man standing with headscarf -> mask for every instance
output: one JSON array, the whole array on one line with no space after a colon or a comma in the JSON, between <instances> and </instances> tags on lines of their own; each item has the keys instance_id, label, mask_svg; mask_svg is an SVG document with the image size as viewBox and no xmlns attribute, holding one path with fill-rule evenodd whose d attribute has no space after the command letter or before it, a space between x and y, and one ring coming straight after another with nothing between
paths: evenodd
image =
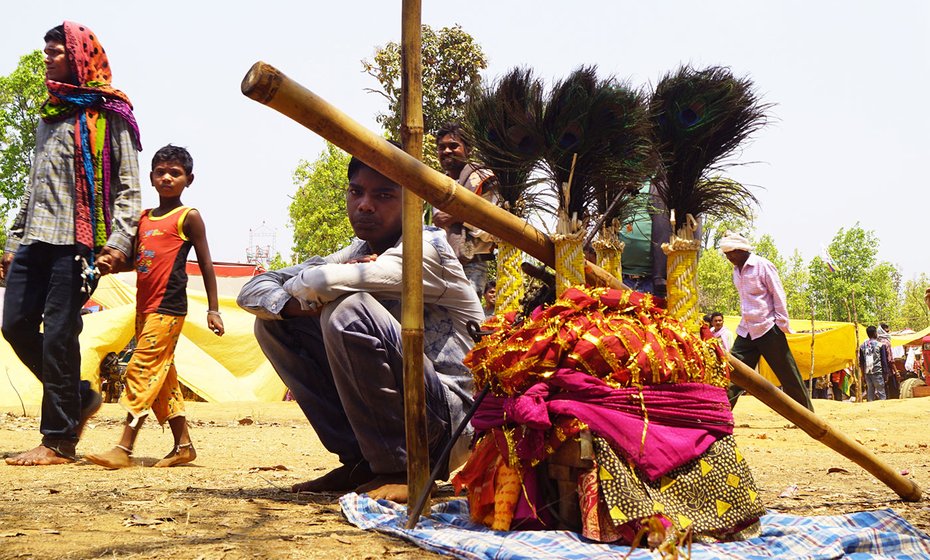
<instances>
[{"instance_id":1,"label":"man standing with headscarf","mask_svg":"<svg viewBox=\"0 0 930 560\"><path fill-rule=\"evenodd\" d=\"M50 95L40 110L33 164L21 209L12 224L0 266L0 276L7 280L3 311L2 333L20 359L44 385L40 429L44 439L38 447L5 460L10 465L45 465L72 462L83 424L100 407L101 399L88 382L80 380L80 352L78 336L82 328L80 310L95 285L98 275L126 268L131 252L141 206L137 153L141 148L138 130L127 95L112 87L109 61L96 35L84 25L67 21L45 34L46 85Z\"/></svg>"},{"instance_id":2,"label":"man standing with headscarf","mask_svg":"<svg viewBox=\"0 0 930 560\"><path fill-rule=\"evenodd\" d=\"M778 378L785 393L809 410L813 408L796 363L788 345L785 333L790 332L785 293L775 266L765 258L752 253L752 247L748 240L741 235L728 232L720 242L720 248L728 260L734 265L733 280L740 298L742 319L736 330L736 338L730 353L753 369L757 366L760 356L764 357ZM731 385L729 392L731 407L735 406L737 398L744 392L739 386Z\"/></svg>"}]
</instances>

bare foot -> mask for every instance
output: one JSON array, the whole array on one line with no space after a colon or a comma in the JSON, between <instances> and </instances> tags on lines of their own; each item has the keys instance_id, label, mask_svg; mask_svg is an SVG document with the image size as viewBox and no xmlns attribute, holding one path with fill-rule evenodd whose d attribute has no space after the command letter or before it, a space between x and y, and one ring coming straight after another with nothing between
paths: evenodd
<instances>
[{"instance_id":1,"label":"bare foot","mask_svg":"<svg viewBox=\"0 0 930 560\"><path fill-rule=\"evenodd\" d=\"M105 452L98 454L89 454L85 455L86 459L96 464L109 469L118 469L132 467L133 463L130 455L122 449L116 447Z\"/></svg>"},{"instance_id":2,"label":"bare foot","mask_svg":"<svg viewBox=\"0 0 930 560\"><path fill-rule=\"evenodd\" d=\"M191 444L177 446L165 457L154 464L153 467L164 468L192 462L198 455Z\"/></svg>"},{"instance_id":3,"label":"bare foot","mask_svg":"<svg viewBox=\"0 0 930 560\"><path fill-rule=\"evenodd\" d=\"M75 462L70 458L61 456L51 449L42 445L33 449L15 456L6 458L6 464L17 466L29 466L50 465L65 464Z\"/></svg>"},{"instance_id":4,"label":"bare foot","mask_svg":"<svg viewBox=\"0 0 930 560\"><path fill-rule=\"evenodd\" d=\"M354 490L358 493L367 493L369 497L375 500L385 499L399 503L406 503L409 499L406 473L396 473L379 475L367 483L359 486Z\"/></svg>"},{"instance_id":5,"label":"bare foot","mask_svg":"<svg viewBox=\"0 0 930 560\"><path fill-rule=\"evenodd\" d=\"M371 471L367 462L363 461L353 465L343 465L316 479L293 485L291 492L331 492L348 491L353 489L372 480L375 476Z\"/></svg>"}]
</instances>

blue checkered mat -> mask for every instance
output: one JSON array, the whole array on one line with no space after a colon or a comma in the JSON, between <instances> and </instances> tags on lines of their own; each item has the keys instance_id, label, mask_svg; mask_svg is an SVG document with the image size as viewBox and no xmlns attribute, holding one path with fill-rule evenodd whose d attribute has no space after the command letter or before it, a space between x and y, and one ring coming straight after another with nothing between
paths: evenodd
<instances>
[{"instance_id":1,"label":"blue checkered mat","mask_svg":"<svg viewBox=\"0 0 930 560\"><path fill-rule=\"evenodd\" d=\"M437 504L428 518L423 518L414 530L405 530L406 507L387 501L377 501L351 492L340 499L342 510L350 522L364 530L370 529L407 539L425 549L463 559L593 560L622 558L630 551L628 547L599 544L584 540L578 534L562 531L528 531L498 532L470 522L467 502L462 499ZM695 560L791 558L801 560L821 560L841 558L862 559L930 559L930 537L915 528L890 509L835 516L802 517L769 513L762 518L762 536L745 541L707 545L693 544L691 558ZM630 560L654 560L658 556L638 548L629 556Z\"/></svg>"}]
</instances>

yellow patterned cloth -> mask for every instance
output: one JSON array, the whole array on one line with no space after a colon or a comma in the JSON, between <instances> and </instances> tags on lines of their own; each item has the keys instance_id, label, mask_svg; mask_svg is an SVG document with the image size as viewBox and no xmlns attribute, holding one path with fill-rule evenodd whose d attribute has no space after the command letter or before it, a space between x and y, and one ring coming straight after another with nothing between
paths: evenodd
<instances>
[{"instance_id":1,"label":"yellow patterned cloth","mask_svg":"<svg viewBox=\"0 0 930 560\"><path fill-rule=\"evenodd\" d=\"M697 269L697 250L673 250L668 253L667 270L668 281L667 286L668 293L667 304L668 313L695 332L700 328L698 304Z\"/></svg>"},{"instance_id":2,"label":"yellow patterned cloth","mask_svg":"<svg viewBox=\"0 0 930 560\"><path fill-rule=\"evenodd\" d=\"M557 234L551 236L555 247L556 293L560 297L569 287L584 285L585 279L584 273L585 261L583 246L583 231L582 234L567 235Z\"/></svg>"},{"instance_id":3,"label":"yellow patterned cloth","mask_svg":"<svg viewBox=\"0 0 930 560\"><path fill-rule=\"evenodd\" d=\"M125 391L119 403L136 419L152 411L160 424L173 417L184 415L184 402L174 363L174 355L185 317L152 313L136 315L136 334L137 344L126 370Z\"/></svg>"},{"instance_id":4,"label":"yellow patterned cloth","mask_svg":"<svg viewBox=\"0 0 930 560\"><path fill-rule=\"evenodd\" d=\"M604 438L594 438L598 477L602 499L610 517L618 528L630 523L635 527L654 516L658 516L675 528L670 534L680 534L690 530L696 540L711 541L745 539L759 534L758 518L765 513L747 463L737 447L733 436L726 436L719 439L701 456L651 482L615 452Z\"/></svg>"},{"instance_id":5,"label":"yellow patterned cloth","mask_svg":"<svg viewBox=\"0 0 930 560\"><path fill-rule=\"evenodd\" d=\"M496 290L495 314L502 314L521 310L521 303L524 293L523 273L521 269L522 257L522 251L512 244L501 241L497 243L497 264L498 268Z\"/></svg>"}]
</instances>

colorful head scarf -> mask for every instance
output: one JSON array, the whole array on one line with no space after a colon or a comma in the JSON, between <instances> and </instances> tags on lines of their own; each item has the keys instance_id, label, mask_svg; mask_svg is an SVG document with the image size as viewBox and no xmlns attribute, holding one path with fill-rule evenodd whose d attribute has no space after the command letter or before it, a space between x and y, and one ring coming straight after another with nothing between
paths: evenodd
<instances>
[{"instance_id":1,"label":"colorful head scarf","mask_svg":"<svg viewBox=\"0 0 930 560\"><path fill-rule=\"evenodd\" d=\"M76 84L46 81L49 97L40 110L41 117L48 123L74 117L75 219L75 237L77 242L93 249L104 246L110 233L110 204L111 140L107 130L107 114L115 114L124 119L129 126L137 150L141 150L139 131L128 96L110 85L112 77L107 56L96 35L87 27L78 23L65 21L64 25L65 45L72 75Z\"/></svg>"}]
</instances>

